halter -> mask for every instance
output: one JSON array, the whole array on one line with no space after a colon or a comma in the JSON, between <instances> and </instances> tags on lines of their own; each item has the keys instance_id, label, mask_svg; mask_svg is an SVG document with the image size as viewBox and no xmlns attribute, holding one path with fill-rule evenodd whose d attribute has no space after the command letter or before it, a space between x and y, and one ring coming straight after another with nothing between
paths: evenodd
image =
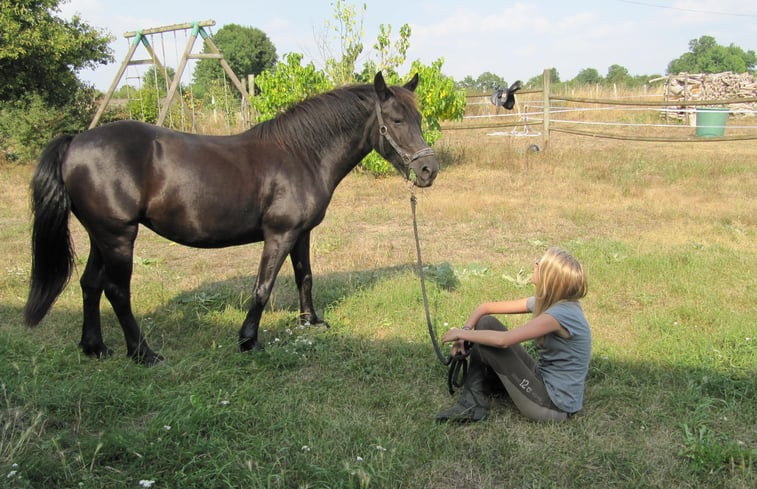
<instances>
[{"instance_id":1,"label":"halter","mask_svg":"<svg viewBox=\"0 0 757 489\"><path fill-rule=\"evenodd\" d=\"M435 155L432 149L428 146L416 152L412 155L402 150L396 142L389 132L387 127L384 123L383 119L381 115L381 109L378 100L376 103L376 112L379 125L379 150L383 157L384 150L383 139L385 138L393 148L401 157L405 166L409 168L410 164L417 159L427 156Z\"/></svg>"}]
</instances>

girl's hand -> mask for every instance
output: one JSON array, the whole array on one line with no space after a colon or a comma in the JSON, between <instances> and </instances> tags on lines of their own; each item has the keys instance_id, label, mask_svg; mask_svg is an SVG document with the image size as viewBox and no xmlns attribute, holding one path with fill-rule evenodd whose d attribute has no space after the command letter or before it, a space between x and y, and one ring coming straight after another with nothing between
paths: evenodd
<instances>
[{"instance_id":1,"label":"girl's hand","mask_svg":"<svg viewBox=\"0 0 757 489\"><path fill-rule=\"evenodd\" d=\"M456 341L460 340L459 333L463 330L454 328L445 332L442 337L442 343L447 343L455 341Z\"/></svg>"},{"instance_id":2,"label":"girl's hand","mask_svg":"<svg viewBox=\"0 0 757 489\"><path fill-rule=\"evenodd\" d=\"M458 340L452 345L451 353L452 357L457 357L458 355L467 356L468 354L466 347L466 342L462 340Z\"/></svg>"},{"instance_id":3,"label":"girl's hand","mask_svg":"<svg viewBox=\"0 0 757 489\"><path fill-rule=\"evenodd\" d=\"M452 346L451 353L453 357L459 355L457 354L468 355L465 347L465 341L460 338L460 333L464 330L460 329L449 329L442 337L442 343L455 342Z\"/></svg>"}]
</instances>

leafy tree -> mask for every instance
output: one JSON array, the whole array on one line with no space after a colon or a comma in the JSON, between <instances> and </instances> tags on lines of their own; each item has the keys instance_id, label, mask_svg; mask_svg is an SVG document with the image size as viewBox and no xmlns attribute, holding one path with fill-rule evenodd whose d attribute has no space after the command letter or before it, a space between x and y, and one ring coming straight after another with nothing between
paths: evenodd
<instances>
[{"instance_id":1,"label":"leafy tree","mask_svg":"<svg viewBox=\"0 0 757 489\"><path fill-rule=\"evenodd\" d=\"M235 24L227 24L217 31L213 37L213 41L221 52L236 76L241 80L245 79L250 74L257 75L275 65L277 59L277 55L275 47L268 37L262 30L252 27L245 27ZM201 59L197 64L193 73L193 88L196 96L200 98L205 96L215 81L222 80L225 74L221 65L217 59ZM209 48L206 43L203 50L204 54L210 52Z\"/></svg>"},{"instance_id":2,"label":"leafy tree","mask_svg":"<svg viewBox=\"0 0 757 489\"><path fill-rule=\"evenodd\" d=\"M253 98L253 106L258 113L258 120L265 120L273 117L291 105L313 95L343 84L358 81L371 84L378 69L385 73L385 80L390 84L403 84L403 79L396 72L404 61L409 44L410 28L406 24L400 29L399 38L391 43L391 26L381 26L377 41L373 46L379 57L379 63L368 60L359 74L354 74L354 64L362 50L362 18L358 29L356 19L357 9L340 1L336 1L334 18L340 22L340 45L346 50L336 57L329 57L325 62L326 72L316 70L312 64L302 67L302 54L287 54L285 62L279 62L274 69L263 72L255 81L260 94ZM420 77L420 83L416 91L423 119L424 135L430 144L440 137L440 120L462 119L465 105L465 93L455 88L454 80L441 74L443 60L439 59L430 66L424 66L419 61L414 62L410 73L405 77L404 82L417 72ZM361 163L362 167L377 175L389 174L393 171L391 165L372 151Z\"/></svg>"},{"instance_id":3,"label":"leafy tree","mask_svg":"<svg viewBox=\"0 0 757 489\"><path fill-rule=\"evenodd\" d=\"M284 56L284 61L280 61L271 69L263 72L254 80L259 94L252 98L252 105L257 114L258 121L264 121L274 117L289 107L309 97L326 91L332 87L326 76L323 72L316 69L312 62L302 67L303 54L289 53Z\"/></svg>"},{"instance_id":4,"label":"leafy tree","mask_svg":"<svg viewBox=\"0 0 757 489\"><path fill-rule=\"evenodd\" d=\"M617 64L613 64L608 68L608 72L606 78L606 82L611 85L615 84L620 85L628 85L632 83L633 79L629 73L627 68Z\"/></svg>"},{"instance_id":5,"label":"leafy tree","mask_svg":"<svg viewBox=\"0 0 757 489\"><path fill-rule=\"evenodd\" d=\"M325 70L335 86L340 86L356 82L355 65L364 48L362 40L364 35L363 24L363 18L367 7L364 3L360 11L353 5L347 4L342 0L337 0L332 4L334 9L333 16L334 22L327 22L325 27L327 31L321 44L322 53L325 58ZM339 47L339 52L336 56L329 52L330 36L333 32L337 36Z\"/></svg>"},{"instance_id":6,"label":"leafy tree","mask_svg":"<svg viewBox=\"0 0 757 489\"><path fill-rule=\"evenodd\" d=\"M405 62L407 53L410 43L411 29L408 24L404 24L400 29L399 37L392 47L391 38L391 25L380 24L379 28L380 30L377 40L373 47L375 51L379 54L379 62L374 73L381 70L391 76L396 74L396 70Z\"/></svg>"},{"instance_id":7,"label":"leafy tree","mask_svg":"<svg viewBox=\"0 0 757 489\"><path fill-rule=\"evenodd\" d=\"M476 81L471 75L467 75L463 80L456 82L456 86L461 89L468 91L475 91Z\"/></svg>"},{"instance_id":8,"label":"leafy tree","mask_svg":"<svg viewBox=\"0 0 757 489\"><path fill-rule=\"evenodd\" d=\"M417 60L413 62L410 73L418 73L420 80L416 93L419 103L424 125L424 136L429 144L433 144L441 135L441 127L440 122L446 120L461 120L465 110L465 93L456 89L454 79L442 74L443 58L435 60L429 67Z\"/></svg>"},{"instance_id":9,"label":"leafy tree","mask_svg":"<svg viewBox=\"0 0 757 489\"><path fill-rule=\"evenodd\" d=\"M685 53L678 58L670 62L667 69L668 74L684 72L693 73L717 73L728 71L739 73L749 72L753 73L757 64L757 56L753 50L745 51L741 48L732 44L727 47L718 44L714 37L705 35L698 39L694 39L689 42L689 52Z\"/></svg>"},{"instance_id":10,"label":"leafy tree","mask_svg":"<svg viewBox=\"0 0 757 489\"><path fill-rule=\"evenodd\" d=\"M141 77L141 82L138 88L124 86L114 95L118 96L122 96L127 99L125 110L123 117L151 123L157 122L161 107L160 103L167 103L164 99L167 94L170 83L167 82L164 71L153 66L144 71L144 73ZM164 68L172 81L176 71L170 67Z\"/></svg>"},{"instance_id":11,"label":"leafy tree","mask_svg":"<svg viewBox=\"0 0 757 489\"><path fill-rule=\"evenodd\" d=\"M595 68L585 68L578 73L576 77L572 80L575 84L586 85L592 85L601 84L604 80L603 78Z\"/></svg>"},{"instance_id":12,"label":"leafy tree","mask_svg":"<svg viewBox=\"0 0 757 489\"><path fill-rule=\"evenodd\" d=\"M473 93L491 92L495 87L504 87L509 84L500 76L487 71L481 74L475 79L470 76L468 76L460 82L456 83L456 87L467 91Z\"/></svg>"},{"instance_id":13,"label":"leafy tree","mask_svg":"<svg viewBox=\"0 0 757 489\"><path fill-rule=\"evenodd\" d=\"M142 76L142 80L141 87L155 91L156 91L162 96L166 96L170 85L166 78L166 73L171 81L175 75L175 70L171 67L166 66L164 71L154 66L152 66L146 70Z\"/></svg>"},{"instance_id":14,"label":"leafy tree","mask_svg":"<svg viewBox=\"0 0 757 489\"><path fill-rule=\"evenodd\" d=\"M525 86L525 88L531 89L543 87L543 74L539 74L529 79ZM551 84L556 84L560 83L560 79L558 70L553 67L550 69L551 79Z\"/></svg>"},{"instance_id":15,"label":"leafy tree","mask_svg":"<svg viewBox=\"0 0 757 489\"><path fill-rule=\"evenodd\" d=\"M30 93L40 94L45 101L55 106L63 106L69 102L82 85L75 75L83 68L93 68L100 64L106 64L113 60L109 47L110 37L86 23L77 16L69 21L57 17L59 0L0 0L0 97L0 101L16 100Z\"/></svg>"},{"instance_id":16,"label":"leafy tree","mask_svg":"<svg viewBox=\"0 0 757 489\"><path fill-rule=\"evenodd\" d=\"M95 110L95 91L77 78L78 71L112 61L108 36L75 16L71 21L58 18L60 0L0 0L0 111L0 158L25 162L35 159L43 144L55 134L61 132L75 132L86 128Z\"/></svg>"}]
</instances>

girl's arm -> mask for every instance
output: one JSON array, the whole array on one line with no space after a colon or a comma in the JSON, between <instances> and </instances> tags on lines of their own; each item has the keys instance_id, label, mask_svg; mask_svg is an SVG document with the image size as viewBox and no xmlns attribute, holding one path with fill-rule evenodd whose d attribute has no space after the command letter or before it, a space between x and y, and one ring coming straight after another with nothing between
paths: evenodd
<instances>
[{"instance_id":1,"label":"girl's arm","mask_svg":"<svg viewBox=\"0 0 757 489\"><path fill-rule=\"evenodd\" d=\"M500 314L516 314L529 312L527 306L527 298L507 301L487 302L481 304L475 308L463 326L464 329L470 329L474 328L480 318L485 315Z\"/></svg>"},{"instance_id":2,"label":"girl's arm","mask_svg":"<svg viewBox=\"0 0 757 489\"><path fill-rule=\"evenodd\" d=\"M489 346L504 348L529 340L540 337L552 332L568 334L555 318L548 314L541 314L541 315L529 321L519 328L505 331L483 330L452 329L446 332L442 338L442 343L452 342L462 340Z\"/></svg>"}]
</instances>

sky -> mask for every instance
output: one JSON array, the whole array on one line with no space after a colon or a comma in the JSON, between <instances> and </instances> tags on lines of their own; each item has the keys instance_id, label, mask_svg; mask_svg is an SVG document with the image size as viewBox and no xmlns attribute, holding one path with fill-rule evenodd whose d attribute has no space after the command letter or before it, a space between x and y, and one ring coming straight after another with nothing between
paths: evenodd
<instances>
[{"instance_id":1,"label":"sky","mask_svg":"<svg viewBox=\"0 0 757 489\"><path fill-rule=\"evenodd\" d=\"M407 61L419 60L426 65L443 58L442 72L458 81L490 72L509 82L519 79L525 81L549 68L556 68L562 81L572 79L584 68L594 68L603 76L613 63L626 67L631 75L664 74L668 63L688 51L689 41L709 34L721 45L735 44L745 50L757 50L757 3L753 0L572 0L491 1L485 0L345 0L346 4L360 8L366 4L363 20L365 52L357 63L376 57L372 49L381 24L391 26L394 40L403 24L409 24L412 30ZM211 33L230 23L261 29L273 43L279 56L292 52L303 53L305 63L312 62L320 69L326 56L324 46L330 47L332 56L337 52L334 36L324 43L327 22L334 23L334 0L244 0L183 0L179 2L150 0L62 0L60 15L67 19L77 13L85 22L112 35L113 63L79 73L81 79L104 91L113 81L129 47L124 32L203 20L215 20ZM175 68L188 40L181 32L153 39L152 43L166 64ZM146 51L140 47L134 58L147 58ZM198 40L192 52L201 52L202 48Z\"/></svg>"}]
</instances>

